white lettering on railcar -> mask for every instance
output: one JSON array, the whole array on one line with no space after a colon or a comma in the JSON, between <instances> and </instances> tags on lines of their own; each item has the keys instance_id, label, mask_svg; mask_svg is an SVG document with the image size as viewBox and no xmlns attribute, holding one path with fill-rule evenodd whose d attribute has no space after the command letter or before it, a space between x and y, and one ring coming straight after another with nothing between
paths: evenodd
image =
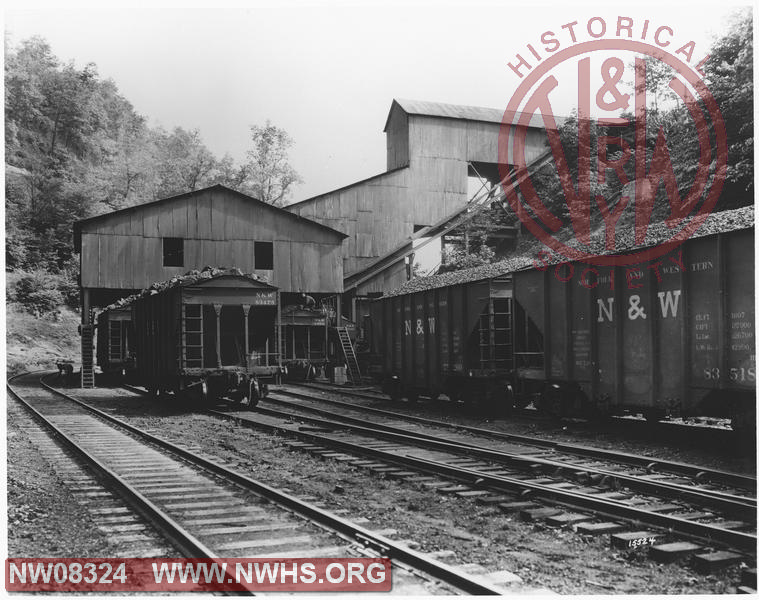
<instances>
[{"instance_id":1,"label":"white lettering on railcar","mask_svg":"<svg viewBox=\"0 0 759 600\"><path fill-rule=\"evenodd\" d=\"M677 317L679 303L679 299L681 294L681 290L672 290L674 291L658 292L657 296L659 299L663 318L667 318L670 311L671 311L673 319Z\"/></svg>"},{"instance_id":2,"label":"white lettering on railcar","mask_svg":"<svg viewBox=\"0 0 759 600\"><path fill-rule=\"evenodd\" d=\"M631 320L635 320L639 317L646 319L647 317L644 306L641 305L641 300L640 296L636 295L631 295L629 299L628 318Z\"/></svg>"},{"instance_id":3,"label":"white lettering on railcar","mask_svg":"<svg viewBox=\"0 0 759 600\"><path fill-rule=\"evenodd\" d=\"M412 334L421 335L428 333L435 334L435 316L426 317L426 327L424 319L416 319L414 323L408 319L404 321L404 335L407 336Z\"/></svg>"},{"instance_id":4,"label":"white lettering on railcar","mask_svg":"<svg viewBox=\"0 0 759 600\"><path fill-rule=\"evenodd\" d=\"M603 299L597 299L598 309L598 313L597 322L604 322L604 315L606 316L606 320L613 321L613 307L614 297L607 299L608 306Z\"/></svg>"},{"instance_id":5,"label":"white lettering on railcar","mask_svg":"<svg viewBox=\"0 0 759 600\"><path fill-rule=\"evenodd\" d=\"M681 294L681 290L673 290L656 293L659 299L662 318L677 318L679 307L679 301ZM628 300L629 303L627 313L629 320L635 320L639 318L647 319L647 315L645 311L645 307L639 295L631 295ZM602 323L606 321L613 322L613 308L614 298L610 297L605 299L597 299L598 312L597 315L597 322ZM703 320L698 314L695 320ZM697 324L696 329L700 329Z\"/></svg>"}]
</instances>

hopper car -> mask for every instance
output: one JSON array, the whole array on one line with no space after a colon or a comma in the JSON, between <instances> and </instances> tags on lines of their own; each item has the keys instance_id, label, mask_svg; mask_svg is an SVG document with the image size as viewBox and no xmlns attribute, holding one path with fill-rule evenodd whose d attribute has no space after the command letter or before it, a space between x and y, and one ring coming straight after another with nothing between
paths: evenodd
<instances>
[{"instance_id":1,"label":"hopper car","mask_svg":"<svg viewBox=\"0 0 759 600\"><path fill-rule=\"evenodd\" d=\"M735 429L754 428L756 393L753 210L740 209L711 215L718 222L653 262L626 266L599 266L577 262L552 262L546 254L537 259L501 263L409 282L403 288L372 302L368 325L372 356L382 357L375 367L381 374L385 391L395 398L446 395L453 399L473 399L500 411L533 403L542 410L560 416L600 416L640 412L651 421L670 415L731 417Z\"/></svg>"},{"instance_id":2,"label":"hopper car","mask_svg":"<svg viewBox=\"0 0 759 600\"><path fill-rule=\"evenodd\" d=\"M144 387L153 395L168 391L206 403L225 397L237 402L248 401L252 406L268 393L268 384L280 377L279 355L272 351L276 346L276 323L279 305L278 290L254 275L243 275L237 270L212 269L188 274L154 286L116 306L107 308L98 318L98 357L101 368L108 365L108 351L116 343L109 335L117 329L110 324L118 320L124 324L128 315L130 341L129 348L133 355L134 365L129 377L133 382Z\"/></svg>"},{"instance_id":3,"label":"hopper car","mask_svg":"<svg viewBox=\"0 0 759 600\"><path fill-rule=\"evenodd\" d=\"M98 314L96 331L97 335L97 362L104 374L120 377L127 377L135 369L134 330L132 324L132 309L128 306L115 306Z\"/></svg>"}]
</instances>

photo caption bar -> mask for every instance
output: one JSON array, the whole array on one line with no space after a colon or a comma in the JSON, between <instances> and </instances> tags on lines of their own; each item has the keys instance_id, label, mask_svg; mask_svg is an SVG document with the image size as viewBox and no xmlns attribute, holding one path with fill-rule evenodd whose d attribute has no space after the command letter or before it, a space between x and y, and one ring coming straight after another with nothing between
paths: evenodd
<instances>
[{"instance_id":1,"label":"photo caption bar","mask_svg":"<svg viewBox=\"0 0 759 600\"><path fill-rule=\"evenodd\" d=\"M265 591L292 592L307 591L340 592L374 592L391 591L391 564L389 558L309 558L287 559L265 558L169 559L134 558L127 559L47 558L8 558L6 562L6 592L116 592L135 591L178 592L195 591L214 592Z\"/></svg>"}]
</instances>

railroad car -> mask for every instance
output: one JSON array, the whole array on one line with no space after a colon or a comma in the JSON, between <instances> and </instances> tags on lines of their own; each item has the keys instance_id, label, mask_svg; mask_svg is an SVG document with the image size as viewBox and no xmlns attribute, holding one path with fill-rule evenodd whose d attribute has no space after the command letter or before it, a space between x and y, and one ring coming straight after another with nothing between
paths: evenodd
<instances>
[{"instance_id":1,"label":"railroad car","mask_svg":"<svg viewBox=\"0 0 759 600\"><path fill-rule=\"evenodd\" d=\"M97 316L96 330L97 334L97 364L104 374L121 377L127 376L135 369L135 356L133 336L132 317L131 306L114 306L101 312Z\"/></svg>"},{"instance_id":2,"label":"railroad car","mask_svg":"<svg viewBox=\"0 0 759 600\"><path fill-rule=\"evenodd\" d=\"M543 254L528 268L524 258L415 281L374 302L371 309L372 353L384 357L381 367L386 389L393 397L426 395L476 398L507 408L532 402L545 411L563 415L603 415L640 412L653 421L668 414L732 417L734 428L754 427L756 380L754 324L754 246L753 207L713 214L696 235L655 262L629 266L598 267L591 264L559 262Z\"/></svg>"},{"instance_id":3,"label":"railroad car","mask_svg":"<svg viewBox=\"0 0 759 600\"><path fill-rule=\"evenodd\" d=\"M511 277L503 276L397 295L375 301L372 305L373 355L383 357L382 370L387 376L384 383L385 391L395 398L405 395L413 401L421 394L435 398L443 393L454 399L476 398L485 402L495 402L509 383L513 369L511 302Z\"/></svg>"},{"instance_id":4,"label":"railroad car","mask_svg":"<svg viewBox=\"0 0 759 600\"><path fill-rule=\"evenodd\" d=\"M170 390L183 397L194 397L206 404L224 396L236 401L248 400L252 405L267 394L268 384L279 376L278 355L270 350L276 348L276 324L279 306L277 289L254 275L244 275L239 270L209 269L201 272L196 271L161 284L157 284L133 298L126 304L132 311L133 341L136 356L135 381L154 394Z\"/></svg>"}]
</instances>

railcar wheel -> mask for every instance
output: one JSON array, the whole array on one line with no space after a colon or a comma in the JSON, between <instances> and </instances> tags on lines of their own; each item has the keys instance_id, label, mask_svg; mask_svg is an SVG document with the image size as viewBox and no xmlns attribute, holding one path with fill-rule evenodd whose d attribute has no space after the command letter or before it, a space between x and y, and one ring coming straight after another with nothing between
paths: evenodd
<instances>
[{"instance_id":1,"label":"railcar wheel","mask_svg":"<svg viewBox=\"0 0 759 600\"><path fill-rule=\"evenodd\" d=\"M200 401L203 405L209 405L211 400L209 386L207 380L202 380L198 386L199 397Z\"/></svg>"},{"instance_id":2,"label":"railcar wheel","mask_svg":"<svg viewBox=\"0 0 759 600\"><path fill-rule=\"evenodd\" d=\"M538 407L540 411L548 415L556 418L560 418L562 413L562 391L560 387L554 384L546 384L540 395Z\"/></svg>"},{"instance_id":3,"label":"railcar wheel","mask_svg":"<svg viewBox=\"0 0 759 600\"><path fill-rule=\"evenodd\" d=\"M387 378L382 387L383 392L389 396L391 401L395 402L399 402L402 397L402 393L400 388L400 384L396 378Z\"/></svg>"},{"instance_id":4,"label":"railcar wheel","mask_svg":"<svg viewBox=\"0 0 759 600\"><path fill-rule=\"evenodd\" d=\"M738 408L732 410L731 419L731 429L741 438L749 439L756 436L756 410L751 408L737 409Z\"/></svg>"},{"instance_id":5,"label":"railcar wheel","mask_svg":"<svg viewBox=\"0 0 759 600\"><path fill-rule=\"evenodd\" d=\"M250 379L248 386L248 404L249 408L253 408L257 406L260 400L260 396L256 379Z\"/></svg>"},{"instance_id":6,"label":"railcar wheel","mask_svg":"<svg viewBox=\"0 0 759 600\"><path fill-rule=\"evenodd\" d=\"M649 424L654 424L660 421L664 416L664 411L660 409L653 408L642 411L643 416Z\"/></svg>"},{"instance_id":7,"label":"railcar wheel","mask_svg":"<svg viewBox=\"0 0 759 600\"><path fill-rule=\"evenodd\" d=\"M516 404L516 395L513 387L511 383L507 383L505 386L503 408L502 412L508 415L512 413L515 408Z\"/></svg>"}]
</instances>

